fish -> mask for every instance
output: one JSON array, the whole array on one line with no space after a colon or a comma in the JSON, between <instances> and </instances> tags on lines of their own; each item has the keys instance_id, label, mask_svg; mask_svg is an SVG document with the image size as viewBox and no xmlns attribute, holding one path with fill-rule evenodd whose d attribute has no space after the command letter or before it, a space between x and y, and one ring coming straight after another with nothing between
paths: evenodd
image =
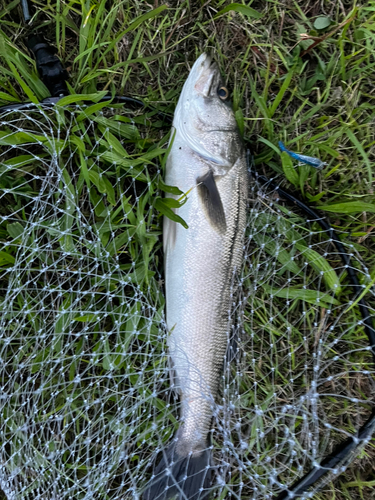
<instances>
[{"instance_id":1,"label":"fish","mask_svg":"<svg viewBox=\"0 0 375 500\"><path fill-rule=\"evenodd\" d=\"M226 88L217 64L208 54L203 53L195 62L184 85L175 110L172 129L173 141L166 164L165 180L168 185L176 186L184 193L189 192L186 203L174 210L187 224L188 228L166 217L163 221L163 239L166 304L166 320L169 333L167 342L171 376L171 385L180 399L180 425L171 443L162 453L162 457L142 498L146 500L164 500L174 497L186 500L202 500L209 497L214 469L210 433L230 333L231 283L242 262L248 191L248 175L245 149Z\"/></svg>"}]
</instances>

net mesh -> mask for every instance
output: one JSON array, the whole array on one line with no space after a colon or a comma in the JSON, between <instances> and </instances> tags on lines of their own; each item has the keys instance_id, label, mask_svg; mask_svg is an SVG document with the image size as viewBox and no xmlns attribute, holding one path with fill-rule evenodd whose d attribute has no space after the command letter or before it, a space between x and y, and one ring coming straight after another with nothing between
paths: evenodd
<instances>
[{"instance_id":1,"label":"net mesh","mask_svg":"<svg viewBox=\"0 0 375 500\"><path fill-rule=\"evenodd\" d=\"M1 113L0 198L0 301L0 486L7 499L137 499L148 483L158 457L179 426L179 399L171 392L167 358L167 329L165 325L160 205L167 139L160 130L160 122L149 123L144 116L129 118L129 112L122 107L99 103L91 105L31 107ZM348 269L329 236L315 220L310 220L278 195L272 186L251 180L243 266L230 285L233 298L228 337L228 359L225 364L211 431L215 473L213 489L222 498L269 499L315 467L341 442L356 432L373 410L374 372L368 341L348 277ZM371 276L364 262L364 248L343 234L342 241L372 309ZM329 477L338 475L346 464L339 465ZM151 126L159 141L148 139ZM304 497L311 497L317 486Z\"/></svg>"}]
</instances>

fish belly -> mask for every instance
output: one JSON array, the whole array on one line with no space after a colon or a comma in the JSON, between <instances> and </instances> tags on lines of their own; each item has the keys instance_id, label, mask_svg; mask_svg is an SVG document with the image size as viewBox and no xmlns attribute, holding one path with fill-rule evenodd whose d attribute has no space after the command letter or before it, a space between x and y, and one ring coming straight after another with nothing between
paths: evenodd
<instances>
[{"instance_id":1,"label":"fish belly","mask_svg":"<svg viewBox=\"0 0 375 500\"><path fill-rule=\"evenodd\" d=\"M217 185L223 205L227 227L223 235L212 227L203 210L197 189L192 190L185 205L178 209L178 214L188 223L188 229L165 218L166 241L164 241L165 257L166 301L167 323L170 332L168 343L175 387L179 392L181 400L181 415L182 425L180 429L177 451L181 454L198 452L206 446L207 438L210 427L229 336L230 289L235 269L240 266L242 258L242 240L245 224L246 198L246 171L245 160L241 158L231 170L217 181ZM186 191L195 185L197 178L205 171L197 171L188 160L181 158L181 163L189 168L182 170L175 165L168 165L166 181L168 185L177 185L182 190Z\"/></svg>"}]
</instances>

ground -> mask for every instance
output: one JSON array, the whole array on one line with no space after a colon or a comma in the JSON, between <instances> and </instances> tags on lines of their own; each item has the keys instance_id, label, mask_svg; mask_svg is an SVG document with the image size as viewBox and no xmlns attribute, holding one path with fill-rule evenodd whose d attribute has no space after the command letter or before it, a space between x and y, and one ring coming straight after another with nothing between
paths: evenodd
<instances>
[{"instance_id":1,"label":"ground","mask_svg":"<svg viewBox=\"0 0 375 500\"><path fill-rule=\"evenodd\" d=\"M333 226L347 242L351 242L367 267L372 281L375 276L374 244L375 212L374 194L375 34L375 2L317 1L295 2L291 1L243 2L232 4L226 0L200 1L143 2L138 0L103 2L84 1L68 2L30 2L32 22L26 26L22 17L21 2L16 0L3 5L0 14L0 103L29 100L36 102L48 96L48 91L38 78L34 63L25 45L27 34L35 29L57 48L57 54L69 73L68 87L71 94L91 94L101 91L141 99L168 114L172 115L182 86L193 63L203 51L210 51L215 57L228 84L239 128L253 156L257 171L270 177L279 173L285 180L284 184L302 199L329 217ZM375 485L374 440L360 459L317 498L322 500L369 499ZM319 158L328 164L320 171L305 167L292 168L287 160L281 158L277 146L279 139L291 150ZM166 149L168 129L157 127L142 133L143 145L129 143L132 152L147 151L151 143ZM2 197L0 201L0 213L6 217L11 213L12 200ZM17 177L0 184L1 189L13 188L18 182ZM10 239L5 222L1 227L1 242ZM164 214L167 209L159 198L158 207Z\"/></svg>"}]
</instances>

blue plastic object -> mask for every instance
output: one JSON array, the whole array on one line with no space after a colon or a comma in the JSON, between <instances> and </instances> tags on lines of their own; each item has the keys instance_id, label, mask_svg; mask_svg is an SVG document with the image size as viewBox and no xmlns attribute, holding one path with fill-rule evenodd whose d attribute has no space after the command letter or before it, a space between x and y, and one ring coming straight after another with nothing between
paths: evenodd
<instances>
[{"instance_id":1,"label":"blue plastic object","mask_svg":"<svg viewBox=\"0 0 375 500\"><path fill-rule=\"evenodd\" d=\"M297 160L302 163L313 167L319 169L323 168L323 167L328 164L326 162L322 162L320 159L313 157L302 155L291 151L286 148L282 141L279 141L278 144L281 151L285 152L291 157Z\"/></svg>"}]
</instances>

